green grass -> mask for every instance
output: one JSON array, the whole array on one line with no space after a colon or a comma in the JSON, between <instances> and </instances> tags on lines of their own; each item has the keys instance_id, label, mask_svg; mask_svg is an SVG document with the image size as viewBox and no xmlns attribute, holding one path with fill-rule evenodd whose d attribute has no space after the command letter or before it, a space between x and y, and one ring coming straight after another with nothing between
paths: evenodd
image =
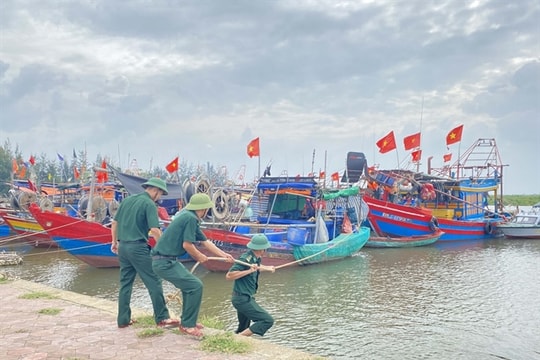
<instances>
[{"instance_id":1,"label":"green grass","mask_svg":"<svg viewBox=\"0 0 540 360\"><path fill-rule=\"evenodd\" d=\"M164 330L160 328L154 327L152 328L145 328L137 333L137 336L140 338L144 338L156 336L160 336L164 334Z\"/></svg>"},{"instance_id":2,"label":"green grass","mask_svg":"<svg viewBox=\"0 0 540 360\"><path fill-rule=\"evenodd\" d=\"M25 294L19 296L19 298L24 299L55 299L59 298L57 296L50 293L44 292L33 292Z\"/></svg>"},{"instance_id":3,"label":"green grass","mask_svg":"<svg viewBox=\"0 0 540 360\"><path fill-rule=\"evenodd\" d=\"M217 352L229 354L244 354L252 351L252 345L246 342L238 340L234 337L232 333L228 332L218 334L205 336L202 340L200 346L201 349L208 352Z\"/></svg>"},{"instance_id":4,"label":"green grass","mask_svg":"<svg viewBox=\"0 0 540 360\"><path fill-rule=\"evenodd\" d=\"M139 328L146 328L155 327L156 325L155 321L153 316L149 315L140 317L133 319L136 321L132 326Z\"/></svg>"},{"instance_id":5,"label":"green grass","mask_svg":"<svg viewBox=\"0 0 540 360\"><path fill-rule=\"evenodd\" d=\"M221 321L214 317L205 316L201 316L200 318L200 322L206 327L207 327L220 330L224 330L225 328L225 324Z\"/></svg>"},{"instance_id":6,"label":"green grass","mask_svg":"<svg viewBox=\"0 0 540 360\"><path fill-rule=\"evenodd\" d=\"M38 313L46 315L56 315L60 313L63 309L55 308L46 308L39 310Z\"/></svg>"}]
</instances>

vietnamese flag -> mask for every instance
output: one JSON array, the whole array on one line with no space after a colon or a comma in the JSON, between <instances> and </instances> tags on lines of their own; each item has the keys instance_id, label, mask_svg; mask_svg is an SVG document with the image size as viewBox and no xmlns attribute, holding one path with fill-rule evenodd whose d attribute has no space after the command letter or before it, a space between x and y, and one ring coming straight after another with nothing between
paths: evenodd
<instances>
[{"instance_id":1,"label":"vietnamese flag","mask_svg":"<svg viewBox=\"0 0 540 360\"><path fill-rule=\"evenodd\" d=\"M460 125L449 132L446 138L446 144L449 145L456 143L461 141L463 129L463 125Z\"/></svg>"},{"instance_id":2,"label":"vietnamese flag","mask_svg":"<svg viewBox=\"0 0 540 360\"><path fill-rule=\"evenodd\" d=\"M179 157L174 158L169 164L166 165L166 170L170 173L172 173L178 171L179 163Z\"/></svg>"},{"instance_id":3,"label":"vietnamese flag","mask_svg":"<svg viewBox=\"0 0 540 360\"><path fill-rule=\"evenodd\" d=\"M396 149L396 145L394 133L392 130L390 133L389 133L384 137L379 140L376 144L379 148L379 152L384 154L392 150Z\"/></svg>"},{"instance_id":4,"label":"vietnamese flag","mask_svg":"<svg viewBox=\"0 0 540 360\"><path fill-rule=\"evenodd\" d=\"M80 178L80 174L77 168L78 167L75 167L73 168L74 172L74 177L75 179L79 179Z\"/></svg>"},{"instance_id":5,"label":"vietnamese flag","mask_svg":"<svg viewBox=\"0 0 540 360\"><path fill-rule=\"evenodd\" d=\"M32 165L35 165L35 158L32 154L29 159L29 163Z\"/></svg>"},{"instance_id":6,"label":"vietnamese flag","mask_svg":"<svg viewBox=\"0 0 540 360\"><path fill-rule=\"evenodd\" d=\"M320 171L319 176L319 178L324 179L325 177L325 171Z\"/></svg>"},{"instance_id":7,"label":"vietnamese flag","mask_svg":"<svg viewBox=\"0 0 540 360\"><path fill-rule=\"evenodd\" d=\"M37 188L30 179L26 180L28 181L28 185L29 189L35 192L39 191L37 189Z\"/></svg>"},{"instance_id":8,"label":"vietnamese flag","mask_svg":"<svg viewBox=\"0 0 540 360\"><path fill-rule=\"evenodd\" d=\"M415 162L419 162L421 158L421 156L422 150L416 150L411 153L412 157L412 161Z\"/></svg>"},{"instance_id":9,"label":"vietnamese flag","mask_svg":"<svg viewBox=\"0 0 540 360\"><path fill-rule=\"evenodd\" d=\"M18 177L22 179L23 178L25 177L26 173L26 166L22 165L24 166L21 166L19 170Z\"/></svg>"},{"instance_id":10,"label":"vietnamese flag","mask_svg":"<svg viewBox=\"0 0 540 360\"><path fill-rule=\"evenodd\" d=\"M332 174L331 177L332 181L339 181L339 174L340 173L336 172Z\"/></svg>"},{"instance_id":11,"label":"vietnamese flag","mask_svg":"<svg viewBox=\"0 0 540 360\"><path fill-rule=\"evenodd\" d=\"M247 155L251 158L256 156L260 156L259 137L257 137L250 142L247 147Z\"/></svg>"},{"instance_id":12,"label":"vietnamese flag","mask_svg":"<svg viewBox=\"0 0 540 360\"><path fill-rule=\"evenodd\" d=\"M420 144L421 134L419 131L418 133L408 136L405 137L403 141L404 141L404 146L405 150L409 150L415 148L420 147Z\"/></svg>"},{"instance_id":13,"label":"vietnamese flag","mask_svg":"<svg viewBox=\"0 0 540 360\"><path fill-rule=\"evenodd\" d=\"M107 182L108 180L107 164L105 160L103 160L101 166L102 169L104 169L104 171L97 171L97 178L98 182L103 183Z\"/></svg>"},{"instance_id":14,"label":"vietnamese flag","mask_svg":"<svg viewBox=\"0 0 540 360\"><path fill-rule=\"evenodd\" d=\"M443 155L443 158L444 162L449 162L451 159L452 158L452 154L451 153Z\"/></svg>"},{"instance_id":15,"label":"vietnamese flag","mask_svg":"<svg viewBox=\"0 0 540 360\"><path fill-rule=\"evenodd\" d=\"M16 159L13 159L12 162L12 171L13 173L17 173L19 171L19 167Z\"/></svg>"}]
</instances>

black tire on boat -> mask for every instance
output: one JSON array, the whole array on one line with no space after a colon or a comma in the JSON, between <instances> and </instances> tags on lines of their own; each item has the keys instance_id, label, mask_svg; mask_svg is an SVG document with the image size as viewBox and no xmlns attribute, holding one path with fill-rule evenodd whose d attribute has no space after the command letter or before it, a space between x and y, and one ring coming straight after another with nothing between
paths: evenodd
<instances>
[{"instance_id":1,"label":"black tire on boat","mask_svg":"<svg viewBox=\"0 0 540 360\"><path fill-rule=\"evenodd\" d=\"M493 234L493 230L494 230L491 222L489 221L487 221L484 226L484 230L486 234L491 235Z\"/></svg>"},{"instance_id":2,"label":"black tire on boat","mask_svg":"<svg viewBox=\"0 0 540 360\"><path fill-rule=\"evenodd\" d=\"M435 231L438 229L439 229L439 223L436 217L432 217L429 223L429 226L430 230L434 232Z\"/></svg>"}]
</instances>

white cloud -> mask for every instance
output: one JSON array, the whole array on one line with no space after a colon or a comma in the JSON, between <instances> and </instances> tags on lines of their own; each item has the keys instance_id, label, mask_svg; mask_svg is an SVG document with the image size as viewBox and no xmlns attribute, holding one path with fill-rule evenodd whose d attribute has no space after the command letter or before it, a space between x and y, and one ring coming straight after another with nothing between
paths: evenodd
<instances>
[{"instance_id":1,"label":"white cloud","mask_svg":"<svg viewBox=\"0 0 540 360\"><path fill-rule=\"evenodd\" d=\"M245 148L253 137L261 137L261 163L273 162L273 172L309 173L315 148L315 168L342 169L347 151L365 151L369 161L387 167L396 167L396 153L380 155L375 149L375 142L393 129L400 144L403 137L422 130L423 157L434 156L434 165L441 166L446 133L456 125L464 123L463 149L479 138L497 138L503 160L511 165L505 174L505 193L539 193L536 184L520 180L539 178L540 167L534 153L540 139L539 118L539 90L538 5L536 1L507 2L341 1L212 2L188 1L173 5L165 1L138 1L120 2L98 1L76 2L8 1L0 3L0 103L1 136L19 145L25 154L45 152L54 158L56 151L69 153L84 146L92 156L105 155L127 168L129 159L136 158L139 164L165 165L176 155L189 162L225 165L232 174L244 164L249 174L257 170L257 159L248 159ZM398 146L400 160L408 155Z\"/></svg>"}]
</instances>

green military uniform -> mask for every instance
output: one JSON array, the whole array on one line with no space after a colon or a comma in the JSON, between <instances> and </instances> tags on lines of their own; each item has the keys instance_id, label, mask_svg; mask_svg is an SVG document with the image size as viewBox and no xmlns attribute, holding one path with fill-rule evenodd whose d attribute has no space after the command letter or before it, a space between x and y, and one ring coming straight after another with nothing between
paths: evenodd
<instances>
[{"instance_id":1,"label":"green military uniform","mask_svg":"<svg viewBox=\"0 0 540 360\"><path fill-rule=\"evenodd\" d=\"M130 196L122 201L114 219L117 223L118 253L120 268L120 285L118 303L118 313L117 322L120 327L130 323L131 317L130 303L133 285L136 275L138 274L149 292L153 307L155 321L157 323L170 317L163 293L161 281L152 270L152 261L150 255L150 247L147 242L150 228L160 228L156 205L148 193L145 192Z\"/></svg>"},{"instance_id":2,"label":"green military uniform","mask_svg":"<svg viewBox=\"0 0 540 360\"><path fill-rule=\"evenodd\" d=\"M232 303L236 310L239 324L236 333L239 333L248 328L255 334L262 336L273 326L274 320L272 316L256 302L254 297L258 288L258 280L260 271L257 271L235 280L234 281L232 299ZM240 256L239 260L246 263L261 265L261 258L256 257L252 250L249 250ZM244 271L250 268L246 265L236 263L230 268L229 272L238 271ZM250 324L253 320L253 325Z\"/></svg>"},{"instance_id":3,"label":"green military uniform","mask_svg":"<svg viewBox=\"0 0 540 360\"><path fill-rule=\"evenodd\" d=\"M152 267L155 273L162 278L170 282L182 292L182 308L181 323L183 327L190 328L195 327L202 301L203 287L202 281L185 268L183 264L177 261L177 257L184 255L186 252L182 245L186 241L193 243L197 241L207 241L206 237L200 228L200 221L194 211L184 209L178 214L167 228L157 244L151 252L152 256Z\"/></svg>"}]
</instances>

